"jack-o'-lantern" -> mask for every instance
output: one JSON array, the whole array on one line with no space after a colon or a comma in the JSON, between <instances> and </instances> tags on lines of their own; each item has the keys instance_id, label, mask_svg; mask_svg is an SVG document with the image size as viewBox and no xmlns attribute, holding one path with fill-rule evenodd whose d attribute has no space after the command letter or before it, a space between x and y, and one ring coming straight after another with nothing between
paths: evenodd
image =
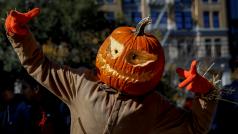
<instances>
[{"instance_id":1,"label":"jack-o'-lantern","mask_svg":"<svg viewBox=\"0 0 238 134\"><path fill-rule=\"evenodd\" d=\"M150 34L144 32L145 28L147 24L151 23L151 20L148 16L139 22L136 28L132 27L120 27L114 30L107 38L103 43L99 49L96 60L97 74L98 78L103 82L109 86L124 93L131 95L142 95L154 89L160 80L164 69L165 62L163 49L160 44L156 37Z\"/></svg>"}]
</instances>

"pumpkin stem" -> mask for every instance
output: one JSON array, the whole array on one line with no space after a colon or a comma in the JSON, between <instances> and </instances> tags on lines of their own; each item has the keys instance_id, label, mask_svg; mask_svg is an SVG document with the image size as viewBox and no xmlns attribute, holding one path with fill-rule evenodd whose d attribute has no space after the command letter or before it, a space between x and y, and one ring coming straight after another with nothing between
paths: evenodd
<instances>
[{"instance_id":1,"label":"pumpkin stem","mask_svg":"<svg viewBox=\"0 0 238 134\"><path fill-rule=\"evenodd\" d=\"M152 19L149 17L145 17L147 18L144 18L137 24L135 34L136 36L141 35L143 35L144 34L144 30L146 26L152 22Z\"/></svg>"}]
</instances>

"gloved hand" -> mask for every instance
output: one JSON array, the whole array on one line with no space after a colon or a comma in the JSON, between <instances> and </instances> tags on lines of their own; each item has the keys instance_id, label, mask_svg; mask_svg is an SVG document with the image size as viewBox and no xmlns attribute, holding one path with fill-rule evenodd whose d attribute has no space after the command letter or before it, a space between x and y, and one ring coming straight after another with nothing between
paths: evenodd
<instances>
[{"instance_id":1,"label":"gloved hand","mask_svg":"<svg viewBox=\"0 0 238 134\"><path fill-rule=\"evenodd\" d=\"M193 60L191 64L190 70L187 71L183 69L179 68L177 68L176 72L177 72L179 76L185 78L185 80L181 82L178 86L180 88L186 87L187 90L197 93L203 94L207 93L210 89L213 89L213 86L208 80L197 73L197 68L196 66L198 62L195 60Z\"/></svg>"},{"instance_id":2,"label":"gloved hand","mask_svg":"<svg viewBox=\"0 0 238 134\"><path fill-rule=\"evenodd\" d=\"M21 13L17 11L13 10L12 9L6 19L5 23L5 27L7 32L7 34L11 36L17 34L15 35L19 35L23 36L29 34L29 31L27 26L27 22L29 21L40 13L40 9L39 8L35 8L31 10L26 13Z\"/></svg>"}]
</instances>

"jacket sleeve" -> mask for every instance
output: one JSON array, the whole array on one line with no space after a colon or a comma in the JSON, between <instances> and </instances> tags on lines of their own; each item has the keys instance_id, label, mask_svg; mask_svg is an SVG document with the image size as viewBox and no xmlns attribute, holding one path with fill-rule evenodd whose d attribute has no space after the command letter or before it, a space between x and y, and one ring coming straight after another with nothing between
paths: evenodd
<instances>
[{"instance_id":1,"label":"jacket sleeve","mask_svg":"<svg viewBox=\"0 0 238 134\"><path fill-rule=\"evenodd\" d=\"M160 101L159 106L158 115L156 121L155 129L154 133L173 134L207 134L210 128L215 110L217 105L217 101L206 101L202 99L199 97L195 97L193 103L192 109L188 111L184 109L176 107L167 100L162 97Z\"/></svg>"},{"instance_id":2,"label":"jacket sleeve","mask_svg":"<svg viewBox=\"0 0 238 134\"><path fill-rule=\"evenodd\" d=\"M51 92L67 104L71 102L75 97L77 93L77 91L80 87L82 83L83 77L83 75L80 75L75 71L65 66L61 66L57 64L52 62L45 56L44 55L42 50L31 33L29 35L25 36L8 36L8 38L12 45L19 58L21 63L30 75L34 78Z\"/></svg>"}]
</instances>

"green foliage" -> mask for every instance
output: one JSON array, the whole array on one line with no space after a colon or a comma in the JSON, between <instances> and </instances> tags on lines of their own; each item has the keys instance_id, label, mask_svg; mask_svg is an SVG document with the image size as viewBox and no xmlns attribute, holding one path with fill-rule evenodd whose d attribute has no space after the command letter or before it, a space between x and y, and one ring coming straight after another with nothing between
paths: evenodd
<instances>
[{"instance_id":1,"label":"green foliage","mask_svg":"<svg viewBox=\"0 0 238 134\"><path fill-rule=\"evenodd\" d=\"M70 53L61 63L65 64L69 64L76 67L80 64L87 64L92 65L92 62L95 58L97 50L99 46L111 30L107 27L111 25L106 20L101 12L98 12L98 6L94 0L87 0L87 3L83 0L67 0L69 1L61 0L34 0L12 1L8 1L0 1L0 16L1 20L0 35L0 48L1 56L0 60L4 65L3 69L10 71L19 68L19 64L16 55L12 54L11 50L8 47L10 46L5 34L4 25L3 25L8 12L12 9L15 9L21 12L26 12L35 7L41 8L41 13L33 20L29 22L29 26L32 32L35 36L37 40L41 45L46 43L47 41L52 40L56 45L60 45L63 41L68 45L69 51L73 51L76 53Z\"/></svg>"}]
</instances>

